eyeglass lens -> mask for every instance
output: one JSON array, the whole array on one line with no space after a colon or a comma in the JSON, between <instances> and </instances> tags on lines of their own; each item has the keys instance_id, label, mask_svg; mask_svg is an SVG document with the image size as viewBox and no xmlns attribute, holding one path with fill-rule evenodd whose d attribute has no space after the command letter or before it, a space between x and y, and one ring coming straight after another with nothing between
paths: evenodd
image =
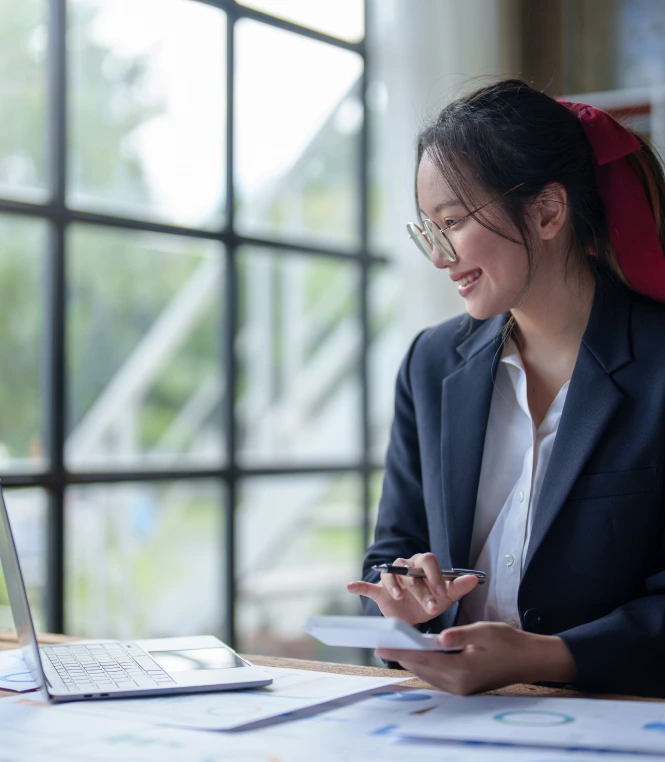
<instances>
[{"instance_id":1,"label":"eyeglass lens","mask_svg":"<svg viewBox=\"0 0 665 762\"><path fill-rule=\"evenodd\" d=\"M451 243L446 234L429 220L424 220L424 226L430 239L445 256L452 261L456 261L456 253Z\"/></svg>"},{"instance_id":2,"label":"eyeglass lens","mask_svg":"<svg viewBox=\"0 0 665 762\"><path fill-rule=\"evenodd\" d=\"M410 237L427 259L431 260L432 256L432 249L431 245L421 229L413 223L408 223L406 227Z\"/></svg>"}]
</instances>

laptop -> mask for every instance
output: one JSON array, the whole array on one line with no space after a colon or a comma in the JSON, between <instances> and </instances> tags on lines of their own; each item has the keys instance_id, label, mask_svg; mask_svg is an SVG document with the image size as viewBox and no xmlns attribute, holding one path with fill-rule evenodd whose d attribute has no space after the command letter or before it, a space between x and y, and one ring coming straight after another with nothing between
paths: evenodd
<instances>
[{"instance_id":1,"label":"laptop","mask_svg":"<svg viewBox=\"0 0 665 762\"><path fill-rule=\"evenodd\" d=\"M271 676L240 657L235 651L213 636L180 637L130 641L92 641L59 645L38 646L32 617L2 489L0 483L0 560L5 577L12 612L22 653L33 678L49 701L56 702L194 693L263 686L273 683Z\"/></svg>"}]
</instances>

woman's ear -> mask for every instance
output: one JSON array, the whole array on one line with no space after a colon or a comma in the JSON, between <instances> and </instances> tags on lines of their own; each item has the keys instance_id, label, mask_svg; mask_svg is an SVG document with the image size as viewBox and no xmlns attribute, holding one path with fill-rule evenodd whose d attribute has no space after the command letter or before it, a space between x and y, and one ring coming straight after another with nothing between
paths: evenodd
<instances>
[{"instance_id":1,"label":"woman's ear","mask_svg":"<svg viewBox=\"0 0 665 762\"><path fill-rule=\"evenodd\" d=\"M569 217L567 195L566 189L559 183L550 183L543 188L536 198L533 207L533 212L536 232L542 241L554 239L564 227Z\"/></svg>"}]
</instances>

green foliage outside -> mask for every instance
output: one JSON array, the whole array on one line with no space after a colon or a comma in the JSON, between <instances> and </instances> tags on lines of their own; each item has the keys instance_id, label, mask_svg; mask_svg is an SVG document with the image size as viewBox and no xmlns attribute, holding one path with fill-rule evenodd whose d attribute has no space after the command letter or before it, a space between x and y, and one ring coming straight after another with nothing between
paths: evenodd
<instances>
[{"instance_id":1,"label":"green foliage outside","mask_svg":"<svg viewBox=\"0 0 665 762\"><path fill-rule=\"evenodd\" d=\"M72 552L68 558L66 583L69 608L70 629L80 632L91 632L90 613L96 609L99 595L103 595L106 616L112 630L116 622L130 627L135 636L169 634L169 632L155 633L155 610L169 607L169 600L177 601L179 596L196 594L190 584L200 585L206 572L191 563L204 546L216 546L222 536L221 517L217 492L202 484L187 490L151 485L137 489L129 502L118 494L112 510L99 506L100 529L105 537L105 564L110 580L101 591L95 584L95 575L81 563L84 538L77 536L75 525L71 530ZM95 505L97 488L79 488L80 497ZM126 579L131 579L131 606L127 599ZM146 512L148 521L136 521L135 513ZM109 636L121 636L122 630L105 632ZM130 611L133 615L131 622L126 622ZM109 487L109 494L114 495L114 487ZM201 599L206 600L208 596L202 592Z\"/></svg>"},{"instance_id":2,"label":"green foliage outside","mask_svg":"<svg viewBox=\"0 0 665 762\"><path fill-rule=\"evenodd\" d=\"M46 73L47 5L45 0L21 0L21 2L4 2L0 4L0 112L2 116L2 127L0 131L0 193L10 186L22 196L26 191L43 190L47 184L47 157Z\"/></svg>"},{"instance_id":3,"label":"green foliage outside","mask_svg":"<svg viewBox=\"0 0 665 762\"><path fill-rule=\"evenodd\" d=\"M22 218L0 216L0 337L0 404L0 457L24 457L31 454L37 457L43 448L44 412L42 404L41 385L43 373L42 356L42 340L45 314L44 305L45 290L44 286L46 226L43 222Z\"/></svg>"},{"instance_id":4,"label":"green foliage outside","mask_svg":"<svg viewBox=\"0 0 665 762\"><path fill-rule=\"evenodd\" d=\"M206 257L222 255L216 244L158 235L111 231L90 226L78 226L71 231L69 254L68 332L69 410L70 429L79 423L136 348L162 312ZM195 328L165 367L160 369L153 385L140 407L139 442L143 451L155 446L181 408L203 379L218 371L220 322L218 302L213 302Z\"/></svg>"}]
</instances>

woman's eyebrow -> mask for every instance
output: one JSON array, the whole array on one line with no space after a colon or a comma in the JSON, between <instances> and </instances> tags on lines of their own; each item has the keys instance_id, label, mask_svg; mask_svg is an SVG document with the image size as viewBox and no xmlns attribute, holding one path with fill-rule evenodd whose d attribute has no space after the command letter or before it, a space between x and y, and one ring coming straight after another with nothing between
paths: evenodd
<instances>
[{"instance_id":1,"label":"woman's eyebrow","mask_svg":"<svg viewBox=\"0 0 665 762\"><path fill-rule=\"evenodd\" d=\"M458 206L462 207L463 205L458 199L454 198L449 198L451 199L446 199L437 204L432 211L432 216L436 216L440 212L447 207L454 207ZM420 211L425 217L427 216L421 208Z\"/></svg>"}]
</instances>

